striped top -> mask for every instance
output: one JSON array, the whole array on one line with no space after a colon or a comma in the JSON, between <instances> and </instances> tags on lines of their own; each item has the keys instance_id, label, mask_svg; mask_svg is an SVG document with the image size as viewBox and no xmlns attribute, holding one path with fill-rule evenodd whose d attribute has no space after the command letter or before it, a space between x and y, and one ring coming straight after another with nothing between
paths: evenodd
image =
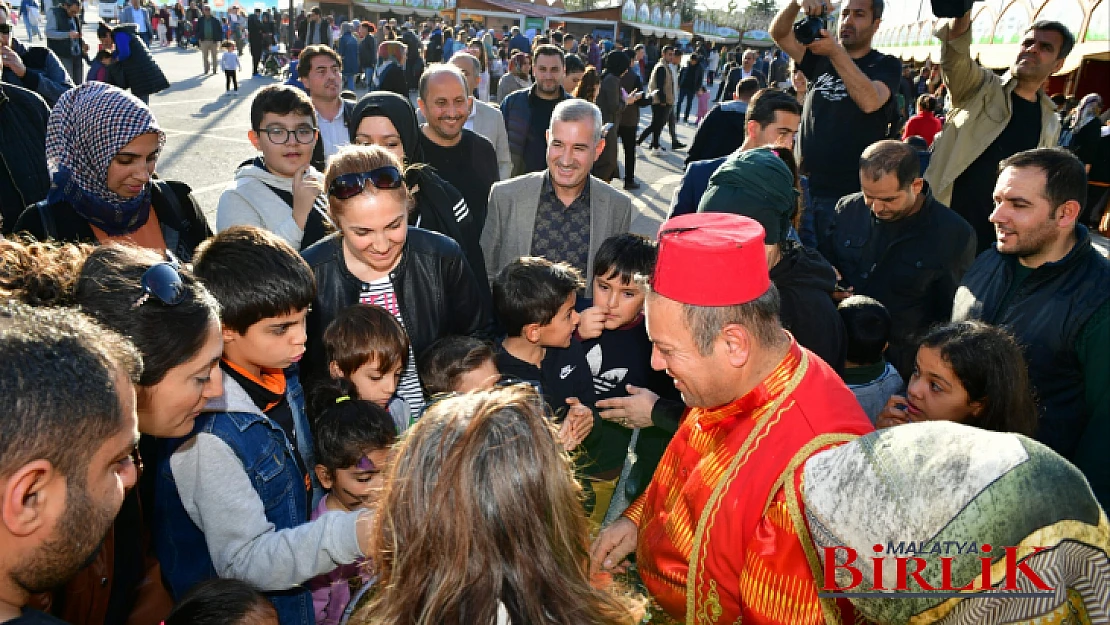
<instances>
[{"instance_id":1,"label":"striped top","mask_svg":"<svg viewBox=\"0 0 1110 625\"><path fill-rule=\"evenodd\" d=\"M391 279L387 276L370 282L363 283L359 298L359 303L378 306L390 312L404 328L405 322L400 312L399 305ZM416 363L413 349L410 341L408 357L396 393L406 401L411 410L411 420L414 421L423 411L425 403L423 390L417 374Z\"/></svg>"}]
</instances>

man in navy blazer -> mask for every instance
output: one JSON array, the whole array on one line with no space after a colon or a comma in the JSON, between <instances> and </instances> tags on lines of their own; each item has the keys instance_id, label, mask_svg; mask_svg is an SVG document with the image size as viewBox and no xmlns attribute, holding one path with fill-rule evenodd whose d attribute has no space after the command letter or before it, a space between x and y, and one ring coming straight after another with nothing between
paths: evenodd
<instances>
[{"instance_id":1,"label":"man in navy blazer","mask_svg":"<svg viewBox=\"0 0 1110 625\"><path fill-rule=\"evenodd\" d=\"M758 91L751 99L746 115L745 124L746 137L738 152L771 145L791 149L800 124L801 108L796 99L783 91L771 88ZM710 177L729 157L725 156L713 159L690 162L671 202L670 217L696 212L700 201L708 186Z\"/></svg>"}]
</instances>

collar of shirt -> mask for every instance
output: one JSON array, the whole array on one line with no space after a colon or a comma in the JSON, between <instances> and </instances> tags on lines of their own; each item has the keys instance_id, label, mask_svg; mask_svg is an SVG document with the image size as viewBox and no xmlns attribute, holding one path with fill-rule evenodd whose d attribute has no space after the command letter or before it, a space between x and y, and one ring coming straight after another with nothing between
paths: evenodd
<instances>
[{"instance_id":1,"label":"collar of shirt","mask_svg":"<svg viewBox=\"0 0 1110 625\"><path fill-rule=\"evenodd\" d=\"M553 206L562 207L563 210L570 210L582 207L589 209L590 205L590 177L587 177L585 185L576 199L569 205L564 205L555 192L551 178L550 171L546 171L544 176L544 180L541 192L541 201L546 200L550 201Z\"/></svg>"},{"instance_id":2,"label":"collar of shirt","mask_svg":"<svg viewBox=\"0 0 1110 625\"><path fill-rule=\"evenodd\" d=\"M464 125L464 129L476 132L474 127L476 116L476 112L479 105L476 97L471 104L469 115Z\"/></svg>"}]
</instances>

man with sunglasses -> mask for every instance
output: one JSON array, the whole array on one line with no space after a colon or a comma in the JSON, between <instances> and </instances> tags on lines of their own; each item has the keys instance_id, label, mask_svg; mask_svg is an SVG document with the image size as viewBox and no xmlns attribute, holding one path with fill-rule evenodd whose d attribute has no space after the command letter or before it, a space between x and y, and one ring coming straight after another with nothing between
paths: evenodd
<instances>
[{"instance_id":1,"label":"man with sunglasses","mask_svg":"<svg viewBox=\"0 0 1110 625\"><path fill-rule=\"evenodd\" d=\"M2 78L3 82L23 87L41 95L48 105L53 106L60 95L74 85L57 55L47 47L39 46L25 46L15 38L9 10L6 5L0 4L0 62L2 62Z\"/></svg>"},{"instance_id":2,"label":"man with sunglasses","mask_svg":"<svg viewBox=\"0 0 1110 625\"><path fill-rule=\"evenodd\" d=\"M251 105L252 130L248 131L248 138L261 155L243 164L236 172L234 181L222 194L217 207L216 224L218 232L236 225L254 225L275 233L296 249L303 249L325 236L325 216L327 206L322 177L310 164L318 138L315 111L307 95L299 89L283 85L271 85L260 90Z\"/></svg>"}]
</instances>

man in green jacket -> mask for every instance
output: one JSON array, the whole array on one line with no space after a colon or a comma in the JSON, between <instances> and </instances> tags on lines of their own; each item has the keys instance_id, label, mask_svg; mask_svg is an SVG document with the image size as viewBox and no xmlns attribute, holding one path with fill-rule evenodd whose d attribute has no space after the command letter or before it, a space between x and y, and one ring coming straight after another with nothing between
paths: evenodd
<instances>
[{"instance_id":1,"label":"man in green jacket","mask_svg":"<svg viewBox=\"0 0 1110 625\"><path fill-rule=\"evenodd\" d=\"M952 102L947 121L933 146L933 156L925 177L937 200L965 218L977 232L977 253L989 248L994 242L994 230L988 218L993 208L992 193L998 166L1003 159L1027 149L1056 146L1060 125L1051 101L1042 89L1050 76L1060 70L1076 40L1067 27L1055 21L1037 21L1024 34L1016 60L1008 73L998 77L991 69L981 67L971 56L972 33L970 12L940 27L935 34L942 43L940 66Z\"/></svg>"}]
</instances>

